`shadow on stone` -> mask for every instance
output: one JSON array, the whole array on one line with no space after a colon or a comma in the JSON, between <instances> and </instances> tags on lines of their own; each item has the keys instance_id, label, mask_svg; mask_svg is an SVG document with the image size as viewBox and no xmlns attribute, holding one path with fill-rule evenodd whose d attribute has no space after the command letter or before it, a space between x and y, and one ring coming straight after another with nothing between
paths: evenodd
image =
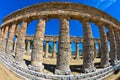
<instances>
[{"instance_id":1,"label":"shadow on stone","mask_svg":"<svg viewBox=\"0 0 120 80\"><path fill-rule=\"evenodd\" d=\"M25 60L24 58L25 63L27 66L31 64L31 61Z\"/></svg>"},{"instance_id":2,"label":"shadow on stone","mask_svg":"<svg viewBox=\"0 0 120 80\"><path fill-rule=\"evenodd\" d=\"M44 68L49 71L54 73L55 67L57 65L48 64L44 64Z\"/></svg>"}]
</instances>

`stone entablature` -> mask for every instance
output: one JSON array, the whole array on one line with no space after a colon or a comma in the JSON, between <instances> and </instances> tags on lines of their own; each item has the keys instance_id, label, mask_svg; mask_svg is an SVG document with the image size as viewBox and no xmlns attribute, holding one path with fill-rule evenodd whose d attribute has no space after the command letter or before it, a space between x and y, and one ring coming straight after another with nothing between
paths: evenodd
<instances>
[{"instance_id":1,"label":"stone entablature","mask_svg":"<svg viewBox=\"0 0 120 80\"><path fill-rule=\"evenodd\" d=\"M95 8L80 4L65 2L64 3L60 2L56 2L51 3L44 3L38 4L31 6L25 8L21 10L19 10L9 15L3 19L2 27L13 22L19 22L24 19L29 19L27 20L31 21L35 19L39 16L45 17L49 19L50 18L58 18L62 15L66 15L70 17L71 19L75 19L80 20L83 18L85 18L85 17L90 19L90 21L95 22L102 22L107 25L109 24L110 25L114 27L119 29L120 31L119 25L120 27L120 23L114 18L104 12L99 10Z\"/></svg>"},{"instance_id":2,"label":"stone entablature","mask_svg":"<svg viewBox=\"0 0 120 80\"><path fill-rule=\"evenodd\" d=\"M58 42L59 36L51 35L45 35L44 41L47 41ZM83 43L83 37L78 36L80 37L76 36L71 36L70 38L70 42L79 42ZM26 40L33 40L33 37L35 36L31 35L27 35L26 38ZM95 44L96 43L100 43L100 39L96 38L93 38Z\"/></svg>"}]
</instances>

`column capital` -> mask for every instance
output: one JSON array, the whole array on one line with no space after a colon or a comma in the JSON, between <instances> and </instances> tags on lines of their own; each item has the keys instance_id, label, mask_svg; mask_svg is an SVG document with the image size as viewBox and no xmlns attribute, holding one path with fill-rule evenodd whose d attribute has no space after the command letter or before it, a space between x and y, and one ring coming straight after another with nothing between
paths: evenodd
<instances>
[{"instance_id":1,"label":"column capital","mask_svg":"<svg viewBox=\"0 0 120 80\"><path fill-rule=\"evenodd\" d=\"M102 22L96 22L95 24L99 27L104 26L104 23Z\"/></svg>"},{"instance_id":2,"label":"column capital","mask_svg":"<svg viewBox=\"0 0 120 80\"><path fill-rule=\"evenodd\" d=\"M41 20L49 21L48 20L50 19L46 16L39 16L37 17L38 21Z\"/></svg>"},{"instance_id":3,"label":"column capital","mask_svg":"<svg viewBox=\"0 0 120 80\"><path fill-rule=\"evenodd\" d=\"M71 18L68 16L62 15L58 17L60 21L64 19L67 19L69 21Z\"/></svg>"},{"instance_id":4,"label":"column capital","mask_svg":"<svg viewBox=\"0 0 120 80\"><path fill-rule=\"evenodd\" d=\"M81 24L82 23L86 22L90 22L90 19L86 17L84 17L80 19Z\"/></svg>"}]
</instances>

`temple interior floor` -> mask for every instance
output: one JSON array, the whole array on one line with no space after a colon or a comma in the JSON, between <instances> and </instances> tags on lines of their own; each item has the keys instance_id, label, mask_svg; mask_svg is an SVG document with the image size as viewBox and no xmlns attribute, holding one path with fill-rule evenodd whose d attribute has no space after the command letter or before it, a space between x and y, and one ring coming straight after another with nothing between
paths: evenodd
<instances>
[{"instance_id":1,"label":"temple interior floor","mask_svg":"<svg viewBox=\"0 0 120 80\"><path fill-rule=\"evenodd\" d=\"M75 56L71 56L74 57L70 59L70 66L71 72L74 76L75 75L82 73L82 70L81 72L83 61L83 60L81 55L79 59L74 59ZM49 55L48 58L43 58L43 62L45 69L44 68L44 73L53 74L56 66L56 58L51 58L52 55ZM100 69L101 69L99 65L100 65L100 58L95 58L94 60L95 66L97 70ZM25 55L24 58L28 66L30 63L31 59L30 55Z\"/></svg>"}]
</instances>

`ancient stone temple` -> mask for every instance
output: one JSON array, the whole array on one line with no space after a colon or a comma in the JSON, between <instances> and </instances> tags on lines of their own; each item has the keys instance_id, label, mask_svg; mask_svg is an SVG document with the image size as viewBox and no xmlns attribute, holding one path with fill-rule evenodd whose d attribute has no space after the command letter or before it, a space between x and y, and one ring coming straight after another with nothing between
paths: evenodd
<instances>
[{"instance_id":1,"label":"ancient stone temple","mask_svg":"<svg viewBox=\"0 0 120 80\"><path fill-rule=\"evenodd\" d=\"M119 54L120 48L120 23L115 19L106 13L95 8L90 7L85 5L73 3L63 2L47 2L49 3L44 3L33 5L17 11L7 16L3 19L3 22L0 28L0 44L4 46L0 46L0 61L12 71L21 77L27 80L85 80L92 79L90 80L102 79L110 74L114 73L112 72L117 68L113 68L113 66L116 67L120 66L120 52ZM71 58L72 60L71 53L71 44L73 41L76 45L75 58L76 60L80 58L79 53L79 43L83 43L83 54L82 58L83 62L82 67L78 66L81 70L79 75L73 75L70 63ZM60 23L59 36L45 35L46 25L47 21L52 18L57 18ZM44 63L43 59L45 59L49 58L49 42L53 42L53 49L51 54L53 55L50 57L56 59L56 63L53 71L52 74L48 74L43 71L46 69L46 65ZM79 20L79 21L82 25L83 33L83 37L70 36L70 22L69 22L71 19L75 20ZM28 27L28 24L34 20L38 20L38 22L35 35L30 36L26 35L26 31ZM91 27L90 22L92 22L97 25L100 34L100 38L93 38L92 30ZM100 55L100 63L99 65L100 69L95 68L94 59L95 59L97 54L96 49L96 44L98 44ZM28 66L24 60L24 55L26 54L30 55L31 59L30 58L30 63ZM45 46L46 50L44 52L43 47L44 47L43 43L46 42ZM109 35L107 35L105 28L109 29L108 30ZM31 43L29 42L33 41L32 49L30 49ZM108 41L110 44L110 52L108 49ZM56 49L57 45L56 43L58 43L58 50ZM27 41L27 47L25 46L26 42L24 41ZM16 40L14 40L14 36L16 36Z\"/></svg>"}]
</instances>

